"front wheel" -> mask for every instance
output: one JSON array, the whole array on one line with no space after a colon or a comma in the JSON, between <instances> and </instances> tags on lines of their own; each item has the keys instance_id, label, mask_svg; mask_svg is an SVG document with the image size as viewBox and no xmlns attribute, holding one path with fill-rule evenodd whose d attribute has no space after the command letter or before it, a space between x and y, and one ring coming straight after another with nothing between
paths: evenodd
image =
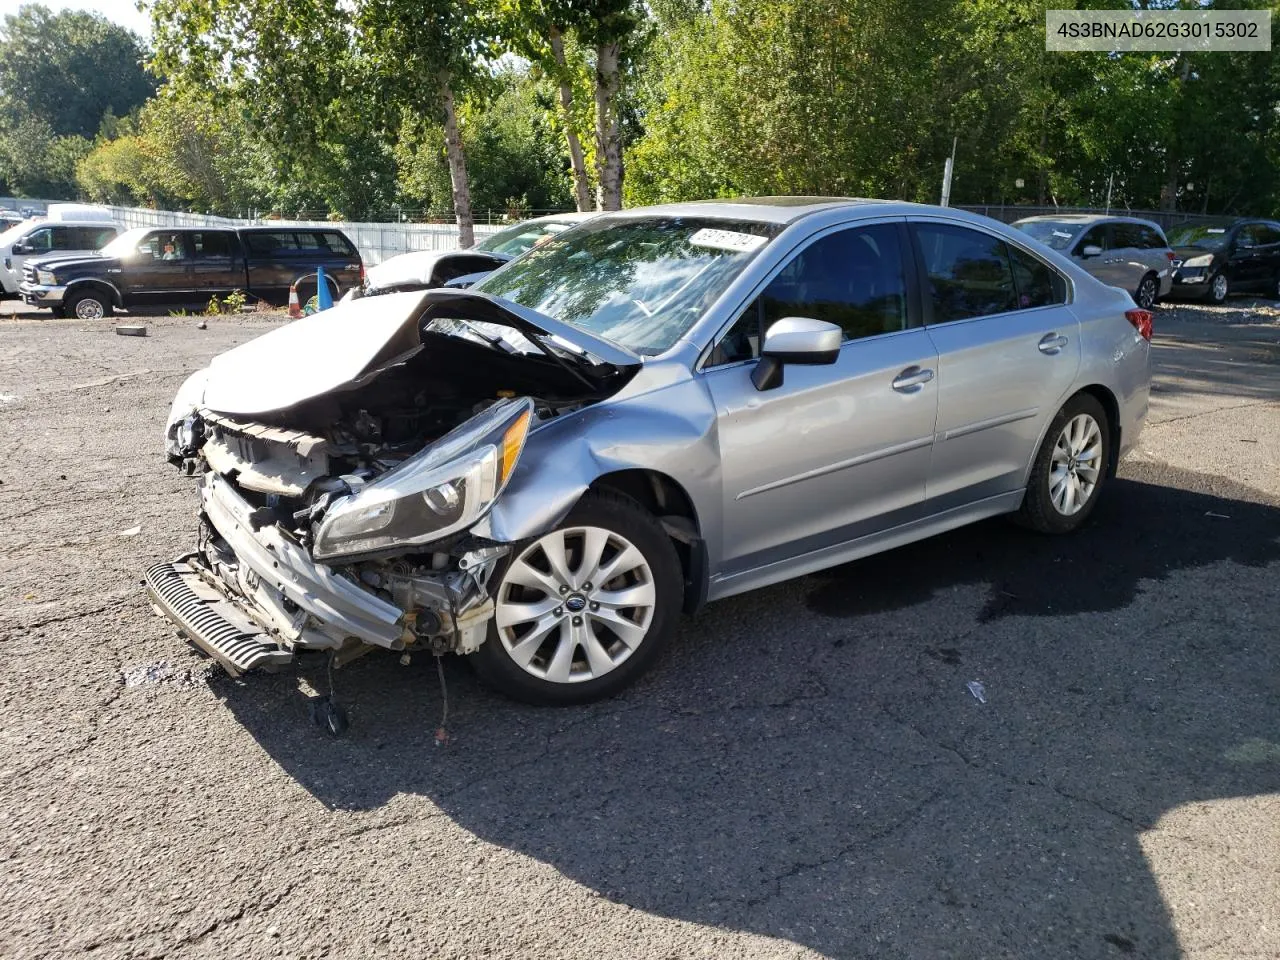
<instances>
[{"instance_id":1,"label":"front wheel","mask_svg":"<svg viewBox=\"0 0 1280 960\"><path fill-rule=\"evenodd\" d=\"M471 659L482 680L513 698L539 705L570 705L615 695L653 664L675 630L681 599L680 561L670 539L654 517L630 499L610 493L588 493L556 529L515 549L495 578L495 614L486 640Z\"/></svg>"},{"instance_id":2,"label":"front wheel","mask_svg":"<svg viewBox=\"0 0 1280 960\"><path fill-rule=\"evenodd\" d=\"M1207 297L1210 303L1221 304L1225 301L1229 292L1229 284L1227 278L1224 273L1220 272L1214 275L1210 282Z\"/></svg>"},{"instance_id":3,"label":"front wheel","mask_svg":"<svg viewBox=\"0 0 1280 960\"><path fill-rule=\"evenodd\" d=\"M1100 403L1089 394L1079 394L1068 401L1055 417L1036 456L1018 519L1024 525L1039 532L1056 534L1072 532L1082 526L1095 507L1106 476L1111 441L1107 416Z\"/></svg>"},{"instance_id":4,"label":"front wheel","mask_svg":"<svg viewBox=\"0 0 1280 960\"><path fill-rule=\"evenodd\" d=\"M1157 298L1159 285L1157 278L1149 274L1142 279L1134 295L1137 306L1149 310L1153 307Z\"/></svg>"},{"instance_id":5,"label":"front wheel","mask_svg":"<svg viewBox=\"0 0 1280 960\"><path fill-rule=\"evenodd\" d=\"M63 304L63 309L66 314L82 320L93 320L111 316L114 312L110 296L97 290L90 290L73 295Z\"/></svg>"}]
</instances>

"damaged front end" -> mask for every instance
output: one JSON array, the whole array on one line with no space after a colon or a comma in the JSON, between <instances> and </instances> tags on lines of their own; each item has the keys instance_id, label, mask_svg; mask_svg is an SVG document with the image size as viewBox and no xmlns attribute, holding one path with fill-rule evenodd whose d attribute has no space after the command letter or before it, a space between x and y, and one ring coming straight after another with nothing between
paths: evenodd
<instances>
[{"instance_id":1,"label":"damaged front end","mask_svg":"<svg viewBox=\"0 0 1280 960\"><path fill-rule=\"evenodd\" d=\"M168 459L199 483L201 531L196 551L146 571L147 588L158 610L232 674L289 662L298 650L329 650L343 660L375 648L471 654L485 641L493 611L488 582L510 546L473 535L516 471L528 434L547 421L600 401L622 387L632 371L574 344L546 342L560 337L478 294L431 292L359 300L270 333L220 358L185 384L174 404L166 434Z\"/></svg>"}]
</instances>

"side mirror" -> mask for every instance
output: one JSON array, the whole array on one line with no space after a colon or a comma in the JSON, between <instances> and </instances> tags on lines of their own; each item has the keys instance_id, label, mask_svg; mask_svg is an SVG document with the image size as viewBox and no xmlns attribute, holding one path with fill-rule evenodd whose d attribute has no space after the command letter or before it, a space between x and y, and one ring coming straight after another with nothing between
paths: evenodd
<instances>
[{"instance_id":1,"label":"side mirror","mask_svg":"<svg viewBox=\"0 0 1280 960\"><path fill-rule=\"evenodd\" d=\"M1082 258L1088 258L1100 256L1103 251L1101 247L1097 245L1092 244L1086 245L1081 249L1081 254Z\"/></svg>"},{"instance_id":2,"label":"side mirror","mask_svg":"<svg viewBox=\"0 0 1280 960\"><path fill-rule=\"evenodd\" d=\"M776 388L783 383L783 364L821 365L834 363L838 358L843 337L843 330L835 324L810 318L798 317L785 317L772 324L765 334L760 360L752 371L751 378L756 389L762 391Z\"/></svg>"},{"instance_id":3,"label":"side mirror","mask_svg":"<svg viewBox=\"0 0 1280 960\"><path fill-rule=\"evenodd\" d=\"M29 244L23 243L17 243L12 246L12 255L25 255L33 253L33 249Z\"/></svg>"}]
</instances>

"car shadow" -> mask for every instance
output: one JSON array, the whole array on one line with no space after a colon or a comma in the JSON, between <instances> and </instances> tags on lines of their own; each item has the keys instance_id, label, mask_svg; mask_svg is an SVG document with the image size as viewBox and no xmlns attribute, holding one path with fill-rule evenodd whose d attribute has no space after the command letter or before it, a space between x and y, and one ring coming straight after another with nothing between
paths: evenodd
<instances>
[{"instance_id":1,"label":"car shadow","mask_svg":"<svg viewBox=\"0 0 1280 960\"><path fill-rule=\"evenodd\" d=\"M430 657L400 668L392 658L367 658L338 673L339 696L352 707L353 729L347 740L330 741L307 723L295 677L219 681L215 688L264 750L315 797L334 810L374 812L401 793L423 796L476 837L541 861L610 900L662 916L787 940L835 957L1180 956L1170 914L1138 840L1166 813L1184 804L1280 790L1280 772L1272 751L1242 750L1245 744L1280 742L1275 696L1275 589L1256 595L1280 561L1280 511L1255 492L1215 478L1133 464L1111 486L1085 529L1070 538L1044 538L995 521L714 605L686 623L655 673L615 700L570 710L541 710L510 703L478 686L463 662L447 661L452 744L434 747L441 703ZM985 703L968 692L969 680L982 680Z\"/></svg>"}]
</instances>

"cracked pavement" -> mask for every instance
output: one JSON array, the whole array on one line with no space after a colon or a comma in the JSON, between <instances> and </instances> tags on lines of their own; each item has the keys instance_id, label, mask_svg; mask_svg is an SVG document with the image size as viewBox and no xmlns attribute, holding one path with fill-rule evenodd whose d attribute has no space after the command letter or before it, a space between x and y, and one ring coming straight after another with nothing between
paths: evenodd
<instances>
[{"instance_id":1,"label":"cracked pavement","mask_svg":"<svg viewBox=\"0 0 1280 960\"><path fill-rule=\"evenodd\" d=\"M711 606L682 624L676 643L652 674L615 701L557 712L515 705L480 688L462 661L447 661L451 745L434 745L441 704L432 658L363 657L336 674L354 726L346 740L329 740L308 722L307 697L325 683L319 663L235 682L207 666L151 611L138 583L149 562L188 550L195 530L193 489L163 461L158 437L170 400L186 373L275 322L259 316L220 320L199 332L193 318L153 318L148 338L114 337L109 324L0 318L0 886L0 957L637 957L1277 957L1280 944L1280 310L1265 301L1231 300L1226 307L1161 307L1156 315L1158 383L1148 430L1086 529L1069 539L1037 538L998 520ZM975 678L987 688L983 705L965 687Z\"/></svg>"}]
</instances>

